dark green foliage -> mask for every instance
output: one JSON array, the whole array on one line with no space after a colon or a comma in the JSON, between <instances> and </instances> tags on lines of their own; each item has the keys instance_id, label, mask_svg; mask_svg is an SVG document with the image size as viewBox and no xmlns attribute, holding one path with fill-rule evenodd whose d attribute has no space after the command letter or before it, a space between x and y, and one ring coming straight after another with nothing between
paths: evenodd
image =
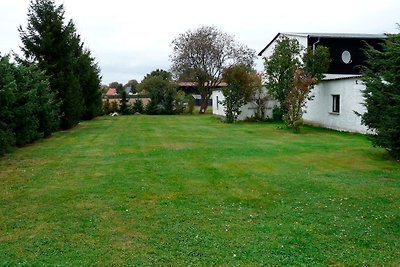
<instances>
[{"instance_id":1,"label":"dark green foliage","mask_svg":"<svg viewBox=\"0 0 400 267\"><path fill-rule=\"evenodd\" d=\"M111 88L117 88L120 84L121 83L114 81L116 82L111 82L108 87Z\"/></svg>"},{"instance_id":2,"label":"dark green foliage","mask_svg":"<svg viewBox=\"0 0 400 267\"><path fill-rule=\"evenodd\" d=\"M396 159L400 159L400 34L389 34L380 51L370 47L365 51L368 57L368 65L363 72L363 79L367 88L363 93L365 100L365 105L368 111L362 115L362 122L375 133L372 137L373 144L384 148Z\"/></svg>"},{"instance_id":3,"label":"dark green foliage","mask_svg":"<svg viewBox=\"0 0 400 267\"><path fill-rule=\"evenodd\" d=\"M15 104L17 97L17 86L13 74L14 73L13 66L9 63L9 59L6 57L0 57L0 156L7 152L13 146L15 142L15 138L13 130L14 117L13 108Z\"/></svg>"},{"instance_id":4,"label":"dark green foliage","mask_svg":"<svg viewBox=\"0 0 400 267\"><path fill-rule=\"evenodd\" d=\"M32 82L34 82L34 86L38 86L39 88L37 91L37 98L38 102L37 109L37 115L39 119L39 132L43 133L43 137L49 137L52 132L56 131L59 127L59 112L60 104L57 100L55 95L50 89L49 83L47 79L41 79L35 79L37 80Z\"/></svg>"},{"instance_id":5,"label":"dark green foliage","mask_svg":"<svg viewBox=\"0 0 400 267\"><path fill-rule=\"evenodd\" d=\"M184 91L180 90L176 93L175 98L175 110L176 114L180 114L184 113L185 109L186 99L187 97Z\"/></svg>"},{"instance_id":6,"label":"dark green foliage","mask_svg":"<svg viewBox=\"0 0 400 267\"><path fill-rule=\"evenodd\" d=\"M98 66L95 62L93 57L91 57L91 52L86 49L78 59L78 64L77 74L79 75L80 85L82 90L84 102L84 109L82 118L86 120L90 120L102 114L102 101L100 87L100 70Z\"/></svg>"},{"instance_id":7,"label":"dark green foliage","mask_svg":"<svg viewBox=\"0 0 400 267\"><path fill-rule=\"evenodd\" d=\"M0 103L1 107L0 114L0 154L7 152L11 146L15 145L22 146L32 142L42 136L47 137L58 127L58 112L59 104L56 102L54 94L50 91L47 78L39 69L36 65L30 64L22 64L18 65L9 62L8 56L0 58Z\"/></svg>"},{"instance_id":8,"label":"dark green foliage","mask_svg":"<svg viewBox=\"0 0 400 267\"><path fill-rule=\"evenodd\" d=\"M116 88L116 91L118 95L122 95L122 94L125 90L122 84L119 83L115 88Z\"/></svg>"},{"instance_id":9,"label":"dark green foliage","mask_svg":"<svg viewBox=\"0 0 400 267\"><path fill-rule=\"evenodd\" d=\"M222 88L222 91L225 97L221 104L225 106L226 122L231 123L235 122L237 118L241 113L241 107L247 103L255 93L257 89L261 87L261 79L254 70L244 65L236 65L226 69L225 68L222 78L228 85Z\"/></svg>"},{"instance_id":10,"label":"dark green foliage","mask_svg":"<svg viewBox=\"0 0 400 267\"><path fill-rule=\"evenodd\" d=\"M193 114L195 106L195 101L192 95L189 95L188 98L188 112L189 114Z\"/></svg>"},{"instance_id":11,"label":"dark green foliage","mask_svg":"<svg viewBox=\"0 0 400 267\"><path fill-rule=\"evenodd\" d=\"M273 53L270 57L264 59L266 86L269 95L279 102L280 112L287 127L299 132L299 127L302 123L303 109L308 98L310 98L309 94L314 85L321 81L329 67L329 51L327 47L319 46L314 49L310 47L306 49L299 44L298 40L283 36L278 40Z\"/></svg>"},{"instance_id":12,"label":"dark green foliage","mask_svg":"<svg viewBox=\"0 0 400 267\"><path fill-rule=\"evenodd\" d=\"M125 90L123 90L121 94L121 97L119 111L122 115L127 115L129 114L129 110L127 94Z\"/></svg>"},{"instance_id":13,"label":"dark green foliage","mask_svg":"<svg viewBox=\"0 0 400 267\"><path fill-rule=\"evenodd\" d=\"M282 114L284 112L285 102L286 96L293 82L294 77L294 73L296 66L301 65L298 57L301 51L301 47L297 40L284 37L278 40L273 53L270 57L265 59L264 63L266 79L267 81L266 85L268 92L273 98L279 102Z\"/></svg>"},{"instance_id":14,"label":"dark green foliage","mask_svg":"<svg viewBox=\"0 0 400 267\"><path fill-rule=\"evenodd\" d=\"M164 80L171 80L172 78L172 74L169 72L161 69L157 69L148 74L144 77L144 80L151 77L155 76L160 77Z\"/></svg>"},{"instance_id":15,"label":"dark green foliage","mask_svg":"<svg viewBox=\"0 0 400 267\"><path fill-rule=\"evenodd\" d=\"M137 113L142 114L144 111L144 107L143 102L139 95L138 94L133 105L132 104L132 108L133 114Z\"/></svg>"},{"instance_id":16,"label":"dark green foliage","mask_svg":"<svg viewBox=\"0 0 400 267\"><path fill-rule=\"evenodd\" d=\"M317 83L321 81L324 77L324 73L328 70L330 62L330 57L329 48L322 46L317 46L313 52L312 47L308 47L305 53L302 58L303 64L303 68L306 75L315 79Z\"/></svg>"},{"instance_id":17,"label":"dark green foliage","mask_svg":"<svg viewBox=\"0 0 400 267\"><path fill-rule=\"evenodd\" d=\"M169 85L165 92L163 102L163 112L164 114L168 114L170 115L175 114L175 102L176 90L175 86L171 86Z\"/></svg>"},{"instance_id":18,"label":"dark green foliage","mask_svg":"<svg viewBox=\"0 0 400 267\"><path fill-rule=\"evenodd\" d=\"M146 106L145 110L146 112L146 114L151 115L156 115L160 114L160 109L156 102L157 101L151 100L150 100Z\"/></svg>"},{"instance_id":19,"label":"dark green foliage","mask_svg":"<svg viewBox=\"0 0 400 267\"><path fill-rule=\"evenodd\" d=\"M76 125L82 118L89 119L100 114L102 105L97 90L99 86L99 70L88 50L83 51L83 45L72 21L64 23L64 10L63 5L57 6L53 0L31 0L30 7L28 13L28 24L25 30L19 27L20 34L23 45L22 49L27 60L37 62L39 67L49 77L50 87L61 104L60 111L61 127L67 129Z\"/></svg>"},{"instance_id":20,"label":"dark green foliage","mask_svg":"<svg viewBox=\"0 0 400 267\"><path fill-rule=\"evenodd\" d=\"M176 86L171 80L171 74L163 70L156 70L145 76L139 87L142 92L147 92L151 100L146 107L146 112L151 115L160 114L174 114L174 103L176 92Z\"/></svg>"}]
</instances>

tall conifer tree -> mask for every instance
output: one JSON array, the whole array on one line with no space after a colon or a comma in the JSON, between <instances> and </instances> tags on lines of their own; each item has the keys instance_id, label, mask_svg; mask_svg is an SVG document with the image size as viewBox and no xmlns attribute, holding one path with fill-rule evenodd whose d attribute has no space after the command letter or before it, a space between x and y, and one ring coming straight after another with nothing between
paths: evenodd
<instances>
[{"instance_id":1,"label":"tall conifer tree","mask_svg":"<svg viewBox=\"0 0 400 267\"><path fill-rule=\"evenodd\" d=\"M20 27L19 30L23 45L22 49L27 60L37 62L40 69L44 70L49 77L50 86L56 95L61 104L60 111L61 127L67 129L76 125L82 117L87 118L91 118L99 114L97 110L94 113L87 110L94 110L93 103L101 110L100 94L97 92L100 83L99 70L88 50L84 51L83 46L74 24L71 20L67 23L64 22L64 5L56 6L53 0L32 0L30 6L28 13L28 24L25 30ZM91 100L95 97L95 101Z\"/></svg>"},{"instance_id":2,"label":"tall conifer tree","mask_svg":"<svg viewBox=\"0 0 400 267\"><path fill-rule=\"evenodd\" d=\"M362 122L375 133L372 137L373 144L384 148L396 159L400 159L400 33L396 34L388 34L387 38L379 50L369 46L366 52L368 57L368 65L364 70L363 75L363 79L366 85L366 90L364 91L365 105L368 111L362 115Z\"/></svg>"}]
</instances>

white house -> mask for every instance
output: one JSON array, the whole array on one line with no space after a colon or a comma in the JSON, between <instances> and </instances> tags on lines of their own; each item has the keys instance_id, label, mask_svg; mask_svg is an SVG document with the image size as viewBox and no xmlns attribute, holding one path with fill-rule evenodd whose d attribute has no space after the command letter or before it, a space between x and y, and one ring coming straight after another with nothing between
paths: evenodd
<instances>
[{"instance_id":1,"label":"white house","mask_svg":"<svg viewBox=\"0 0 400 267\"><path fill-rule=\"evenodd\" d=\"M306 123L332 129L343 131L366 133L368 128L361 124L361 119L356 113L362 114L366 111L363 102L362 91L366 88L361 79L360 70L366 63L366 58L364 52L366 44L378 48L380 43L387 37L383 34L342 34L320 33L278 33L258 55L265 59L271 56L280 37L284 36L295 39L304 47L310 47L314 49L320 45L328 47L330 52L330 66L323 81L314 87L311 93L313 99L307 102L303 118ZM242 116L250 116L252 114L247 114ZM220 95L216 94L219 98L223 97Z\"/></svg>"}]
</instances>

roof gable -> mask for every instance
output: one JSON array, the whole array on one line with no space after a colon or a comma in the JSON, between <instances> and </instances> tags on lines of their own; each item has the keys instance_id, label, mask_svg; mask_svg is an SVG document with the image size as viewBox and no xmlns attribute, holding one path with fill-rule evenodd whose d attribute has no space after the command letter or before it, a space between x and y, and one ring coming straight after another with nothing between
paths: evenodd
<instances>
[{"instance_id":1,"label":"roof gable","mask_svg":"<svg viewBox=\"0 0 400 267\"><path fill-rule=\"evenodd\" d=\"M263 53L273 44L276 39L282 35L282 36L293 37L314 38L337 38L358 39L385 39L387 35L383 34L366 34L360 33L362 34L350 33L307 33L285 32L281 32L283 33L278 33L258 54L258 56L262 56Z\"/></svg>"}]
</instances>

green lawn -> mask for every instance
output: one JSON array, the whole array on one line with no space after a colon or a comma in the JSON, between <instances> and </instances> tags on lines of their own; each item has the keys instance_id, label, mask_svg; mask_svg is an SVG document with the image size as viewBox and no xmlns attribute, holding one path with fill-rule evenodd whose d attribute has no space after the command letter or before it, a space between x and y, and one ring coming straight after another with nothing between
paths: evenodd
<instances>
[{"instance_id":1,"label":"green lawn","mask_svg":"<svg viewBox=\"0 0 400 267\"><path fill-rule=\"evenodd\" d=\"M108 266L112 265L167 266L353 266L400 266L400 164L388 158L383 150L372 147L365 136L305 127L301 134L294 134L272 123L241 123L229 125L207 115L203 116L138 116L106 117L82 123L74 130L56 133L53 137L18 150L0 159L0 265L53 266Z\"/></svg>"}]
</instances>

